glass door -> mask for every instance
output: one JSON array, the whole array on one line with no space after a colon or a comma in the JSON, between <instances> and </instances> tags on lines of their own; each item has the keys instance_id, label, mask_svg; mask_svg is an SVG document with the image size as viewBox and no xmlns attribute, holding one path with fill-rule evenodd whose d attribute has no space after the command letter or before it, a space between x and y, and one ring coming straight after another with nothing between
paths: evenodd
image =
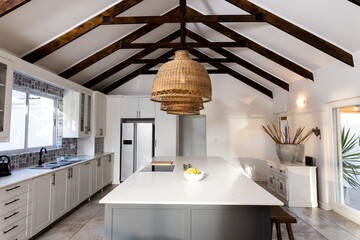
<instances>
[{"instance_id":1,"label":"glass door","mask_svg":"<svg viewBox=\"0 0 360 240\"><path fill-rule=\"evenodd\" d=\"M335 143L334 141L335 149L335 155L336 159L335 163L336 191L336 202L349 207L358 211L360 211L360 143L359 139L360 133L360 105L355 105L351 106L347 106L333 109L334 129Z\"/></svg>"}]
</instances>

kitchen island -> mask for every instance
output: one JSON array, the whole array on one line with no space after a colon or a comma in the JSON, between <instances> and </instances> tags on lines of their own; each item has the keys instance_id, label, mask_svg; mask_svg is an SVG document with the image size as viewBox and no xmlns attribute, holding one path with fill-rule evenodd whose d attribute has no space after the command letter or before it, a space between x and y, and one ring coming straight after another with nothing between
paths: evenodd
<instances>
[{"instance_id":1,"label":"kitchen island","mask_svg":"<svg viewBox=\"0 0 360 240\"><path fill-rule=\"evenodd\" d=\"M191 239L195 240L202 239L210 240L225 239L270 239L270 206L279 206L284 204L248 178L220 157L154 157L153 161L173 161L175 165L174 172L144 172L138 171L131 176L101 200L100 203L105 204L105 240L115 239L128 240L126 239L166 240ZM191 182L184 178L183 163L191 163L192 167L205 171L205 177L199 182Z\"/></svg>"}]
</instances>

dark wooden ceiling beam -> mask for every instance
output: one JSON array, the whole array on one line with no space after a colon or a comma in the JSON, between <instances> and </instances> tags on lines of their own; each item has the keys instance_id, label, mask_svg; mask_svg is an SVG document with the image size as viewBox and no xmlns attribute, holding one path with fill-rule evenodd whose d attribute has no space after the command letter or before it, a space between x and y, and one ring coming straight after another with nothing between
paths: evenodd
<instances>
[{"instance_id":1,"label":"dark wooden ceiling beam","mask_svg":"<svg viewBox=\"0 0 360 240\"><path fill-rule=\"evenodd\" d=\"M101 82L107 78L113 75L118 72L134 63L137 60L142 58L155 51L155 49L146 49L137 53L123 61L107 70L104 72L93 78L84 84L82 85L89 88L90 88ZM170 42L174 40L180 36L180 30L178 30L173 33L167 36L159 41L157 42Z\"/></svg>"},{"instance_id":2,"label":"dark wooden ceiling beam","mask_svg":"<svg viewBox=\"0 0 360 240\"><path fill-rule=\"evenodd\" d=\"M123 38L104 48L95 53L78 63L66 70L59 74L62 77L67 78L71 77L100 60L115 52L123 47L123 42L128 43L133 41L139 38L153 30L162 25L163 24L159 24L152 23L144 26L131 33ZM163 15L170 16L179 14L179 8L176 8Z\"/></svg>"},{"instance_id":3,"label":"dark wooden ceiling beam","mask_svg":"<svg viewBox=\"0 0 360 240\"><path fill-rule=\"evenodd\" d=\"M270 24L305 42L312 46L345 63L353 67L354 65L353 56L342 49L338 47L299 27L295 25L256 5L252 3L247 0L225 0L228 2L252 14L263 14L264 20ZM358 0L356 2L360 3L360 1Z\"/></svg>"},{"instance_id":4,"label":"dark wooden ceiling beam","mask_svg":"<svg viewBox=\"0 0 360 240\"><path fill-rule=\"evenodd\" d=\"M222 55L227 58L232 60L243 67L249 70L262 77L287 91L289 91L289 84L286 82L267 72L247 61L234 54L229 51L222 48L209 48L212 50ZM209 42L208 40L197 34L187 29L187 36L196 41L205 42Z\"/></svg>"},{"instance_id":5,"label":"dark wooden ceiling beam","mask_svg":"<svg viewBox=\"0 0 360 240\"><path fill-rule=\"evenodd\" d=\"M256 52L286 68L312 81L313 81L314 77L312 72L297 64L285 58L266 48L258 44L247 38L227 27L219 23L214 23L204 22L202 23L206 25L231 39L235 41L245 41L248 48ZM187 11L188 15L202 15L202 14L193 9L188 7Z\"/></svg>"},{"instance_id":6,"label":"dark wooden ceiling beam","mask_svg":"<svg viewBox=\"0 0 360 240\"><path fill-rule=\"evenodd\" d=\"M179 16L172 16L174 17L166 16L147 16L121 17L117 17L103 16L103 24L107 25L116 24L134 24L157 23L179 23L181 20ZM261 14L255 15L215 15L193 16L185 16L183 20L187 23L212 22L264 22L263 18Z\"/></svg>"},{"instance_id":7,"label":"dark wooden ceiling beam","mask_svg":"<svg viewBox=\"0 0 360 240\"><path fill-rule=\"evenodd\" d=\"M22 59L23 59L31 63L33 63L41 59L76 39L88 32L101 25L103 21L103 16L116 16L121 13L129 9L144 0L124 0L119 3L98 15L90 19L78 26L74 28L42 46L25 55Z\"/></svg>"},{"instance_id":8,"label":"dark wooden ceiling beam","mask_svg":"<svg viewBox=\"0 0 360 240\"><path fill-rule=\"evenodd\" d=\"M142 48L149 49L171 48L182 48L186 49L197 48L208 48L235 47L245 47L247 43L243 42L239 41L240 42L208 42L190 43L186 43L183 47L183 44L178 42L172 43L136 43L122 42L118 44L119 49L144 49Z\"/></svg>"},{"instance_id":9,"label":"dark wooden ceiling beam","mask_svg":"<svg viewBox=\"0 0 360 240\"><path fill-rule=\"evenodd\" d=\"M181 49L185 49L186 39L186 23L184 19L185 19L187 6L186 5L186 0L179 0L180 14L180 30L181 32L180 37Z\"/></svg>"},{"instance_id":10,"label":"dark wooden ceiling beam","mask_svg":"<svg viewBox=\"0 0 360 240\"><path fill-rule=\"evenodd\" d=\"M199 58L192 58L192 60L202 63L233 63L236 62L232 59L224 58L213 58L209 59ZM165 63L173 59L139 59L134 61L135 64L145 64L154 63L158 64Z\"/></svg>"},{"instance_id":11,"label":"dark wooden ceiling beam","mask_svg":"<svg viewBox=\"0 0 360 240\"><path fill-rule=\"evenodd\" d=\"M360 0L348 0L351 2L359 6L360 6Z\"/></svg>"},{"instance_id":12,"label":"dark wooden ceiling beam","mask_svg":"<svg viewBox=\"0 0 360 240\"><path fill-rule=\"evenodd\" d=\"M129 74L114 82L100 90L102 92L106 94L119 87L125 83L142 74L148 71L152 68L156 66L158 64L147 64L141 67ZM175 49L171 49L173 50L170 50L158 57L158 58L162 59L163 58L168 58L173 56L176 50Z\"/></svg>"},{"instance_id":13,"label":"dark wooden ceiling beam","mask_svg":"<svg viewBox=\"0 0 360 240\"><path fill-rule=\"evenodd\" d=\"M209 69L207 70L208 74L227 74L227 72L223 70L213 69ZM142 73L142 74L149 75L156 75L158 71L159 70L149 70L147 71Z\"/></svg>"},{"instance_id":14,"label":"dark wooden ceiling beam","mask_svg":"<svg viewBox=\"0 0 360 240\"><path fill-rule=\"evenodd\" d=\"M229 75L235 78L249 86L257 90L262 93L271 98L273 98L273 94L271 90L246 77L234 70L220 63L209 63L213 66L220 70L226 71ZM200 58L207 58L209 61L211 58L195 49L190 49L189 52L193 55Z\"/></svg>"},{"instance_id":15,"label":"dark wooden ceiling beam","mask_svg":"<svg viewBox=\"0 0 360 240\"><path fill-rule=\"evenodd\" d=\"M31 0L2 0L4 1L0 1L0 17L2 17L7 14L13 11L19 7L30 1Z\"/></svg>"}]
</instances>

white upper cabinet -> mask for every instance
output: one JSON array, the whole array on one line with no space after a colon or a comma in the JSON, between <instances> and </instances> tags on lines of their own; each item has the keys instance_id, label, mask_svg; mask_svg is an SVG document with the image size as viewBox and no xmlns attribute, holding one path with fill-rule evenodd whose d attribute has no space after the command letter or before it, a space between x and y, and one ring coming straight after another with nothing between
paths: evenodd
<instances>
[{"instance_id":1,"label":"white upper cabinet","mask_svg":"<svg viewBox=\"0 0 360 240\"><path fill-rule=\"evenodd\" d=\"M13 63L6 59L0 57L0 142L9 141L10 131L10 124L11 108L13 77Z\"/></svg>"},{"instance_id":2,"label":"white upper cabinet","mask_svg":"<svg viewBox=\"0 0 360 240\"><path fill-rule=\"evenodd\" d=\"M106 134L106 113L107 109L106 108L107 104L107 100L106 95L103 94L99 92L95 92L94 95L94 101L96 105L95 108L95 114L94 112L95 118L94 116L95 122L95 132L96 136L94 137L104 137Z\"/></svg>"},{"instance_id":3,"label":"white upper cabinet","mask_svg":"<svg viewBox=\"0 0 360 240\"><path fill-rule=\"evenodd\" d=\"M93 103L92 94L88 92L82 91L78 92L70 90L66 90L64 93L63 102L63 137L68 138L90 137L92 130L92 119Z\"/></svg>"},{"instance_id":4,"label":"white upper cabinet","mask_svg":"<svg viewBox=\"0 0 360 240\"><path fill-rule=\"evenodd\" d=\"M151 101L149 97L136 97L130 96L132 97L125 97L122 99L121 108L121 118L154 118L155 116L155 103Z\"/></svg>"}]
</instances>

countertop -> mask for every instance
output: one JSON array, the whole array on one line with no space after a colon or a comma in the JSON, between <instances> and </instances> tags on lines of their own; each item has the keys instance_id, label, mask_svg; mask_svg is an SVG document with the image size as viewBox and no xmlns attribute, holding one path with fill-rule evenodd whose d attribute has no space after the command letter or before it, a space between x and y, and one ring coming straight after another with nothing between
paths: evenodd
<instances>
[{"instance_id":1,"label":"countertop","mask_svg":"<svg viewBox=\"0 0 360 240\"><path fill-rule=\"evenodd\" d=\"M174 172L143 172L137 171L101 200L100 203L107 204L187 204L210 205L264 205L271 206L275 205L279 206L284 204L283 203L232 166L225 160L219 157L154 157L153 161L173 161L175 165ZM205 176L201 181L195 182L191 182L184 178L184 174L183 163L191 163L192 167L196 168L205 172Z\"/></svg>"},{"instance_id":2,"label":"countertop","mask_svg":"<svg viewBox=\"0 0 360 240\"><path fill-rule=\"evenodd\" d=\"M69 165L53 169L34 169L26 168L17 170L10 172L13 174L8 176L0 177L0 188L15 184L24 181L54 172L83 163L90 160L104 156L108 155L113 153L109 152L111 153L106 153L90 155L81 155L81 158L85 160Z\"/></svg>"},{"instance_id":3,"label":"countertop","mask_svg":"<svg viewBox=\"0 0 360 240\"><path fill-rule=\"evenodd\" d=\"M306 164L302 162L288 163L281 163L279 160L278 162L270 161L268 159L267 163L268 165L276 167L284 170L290 168L316 168L316 166L310 166L304 165Z\"/></svg>"}]
</instances>

